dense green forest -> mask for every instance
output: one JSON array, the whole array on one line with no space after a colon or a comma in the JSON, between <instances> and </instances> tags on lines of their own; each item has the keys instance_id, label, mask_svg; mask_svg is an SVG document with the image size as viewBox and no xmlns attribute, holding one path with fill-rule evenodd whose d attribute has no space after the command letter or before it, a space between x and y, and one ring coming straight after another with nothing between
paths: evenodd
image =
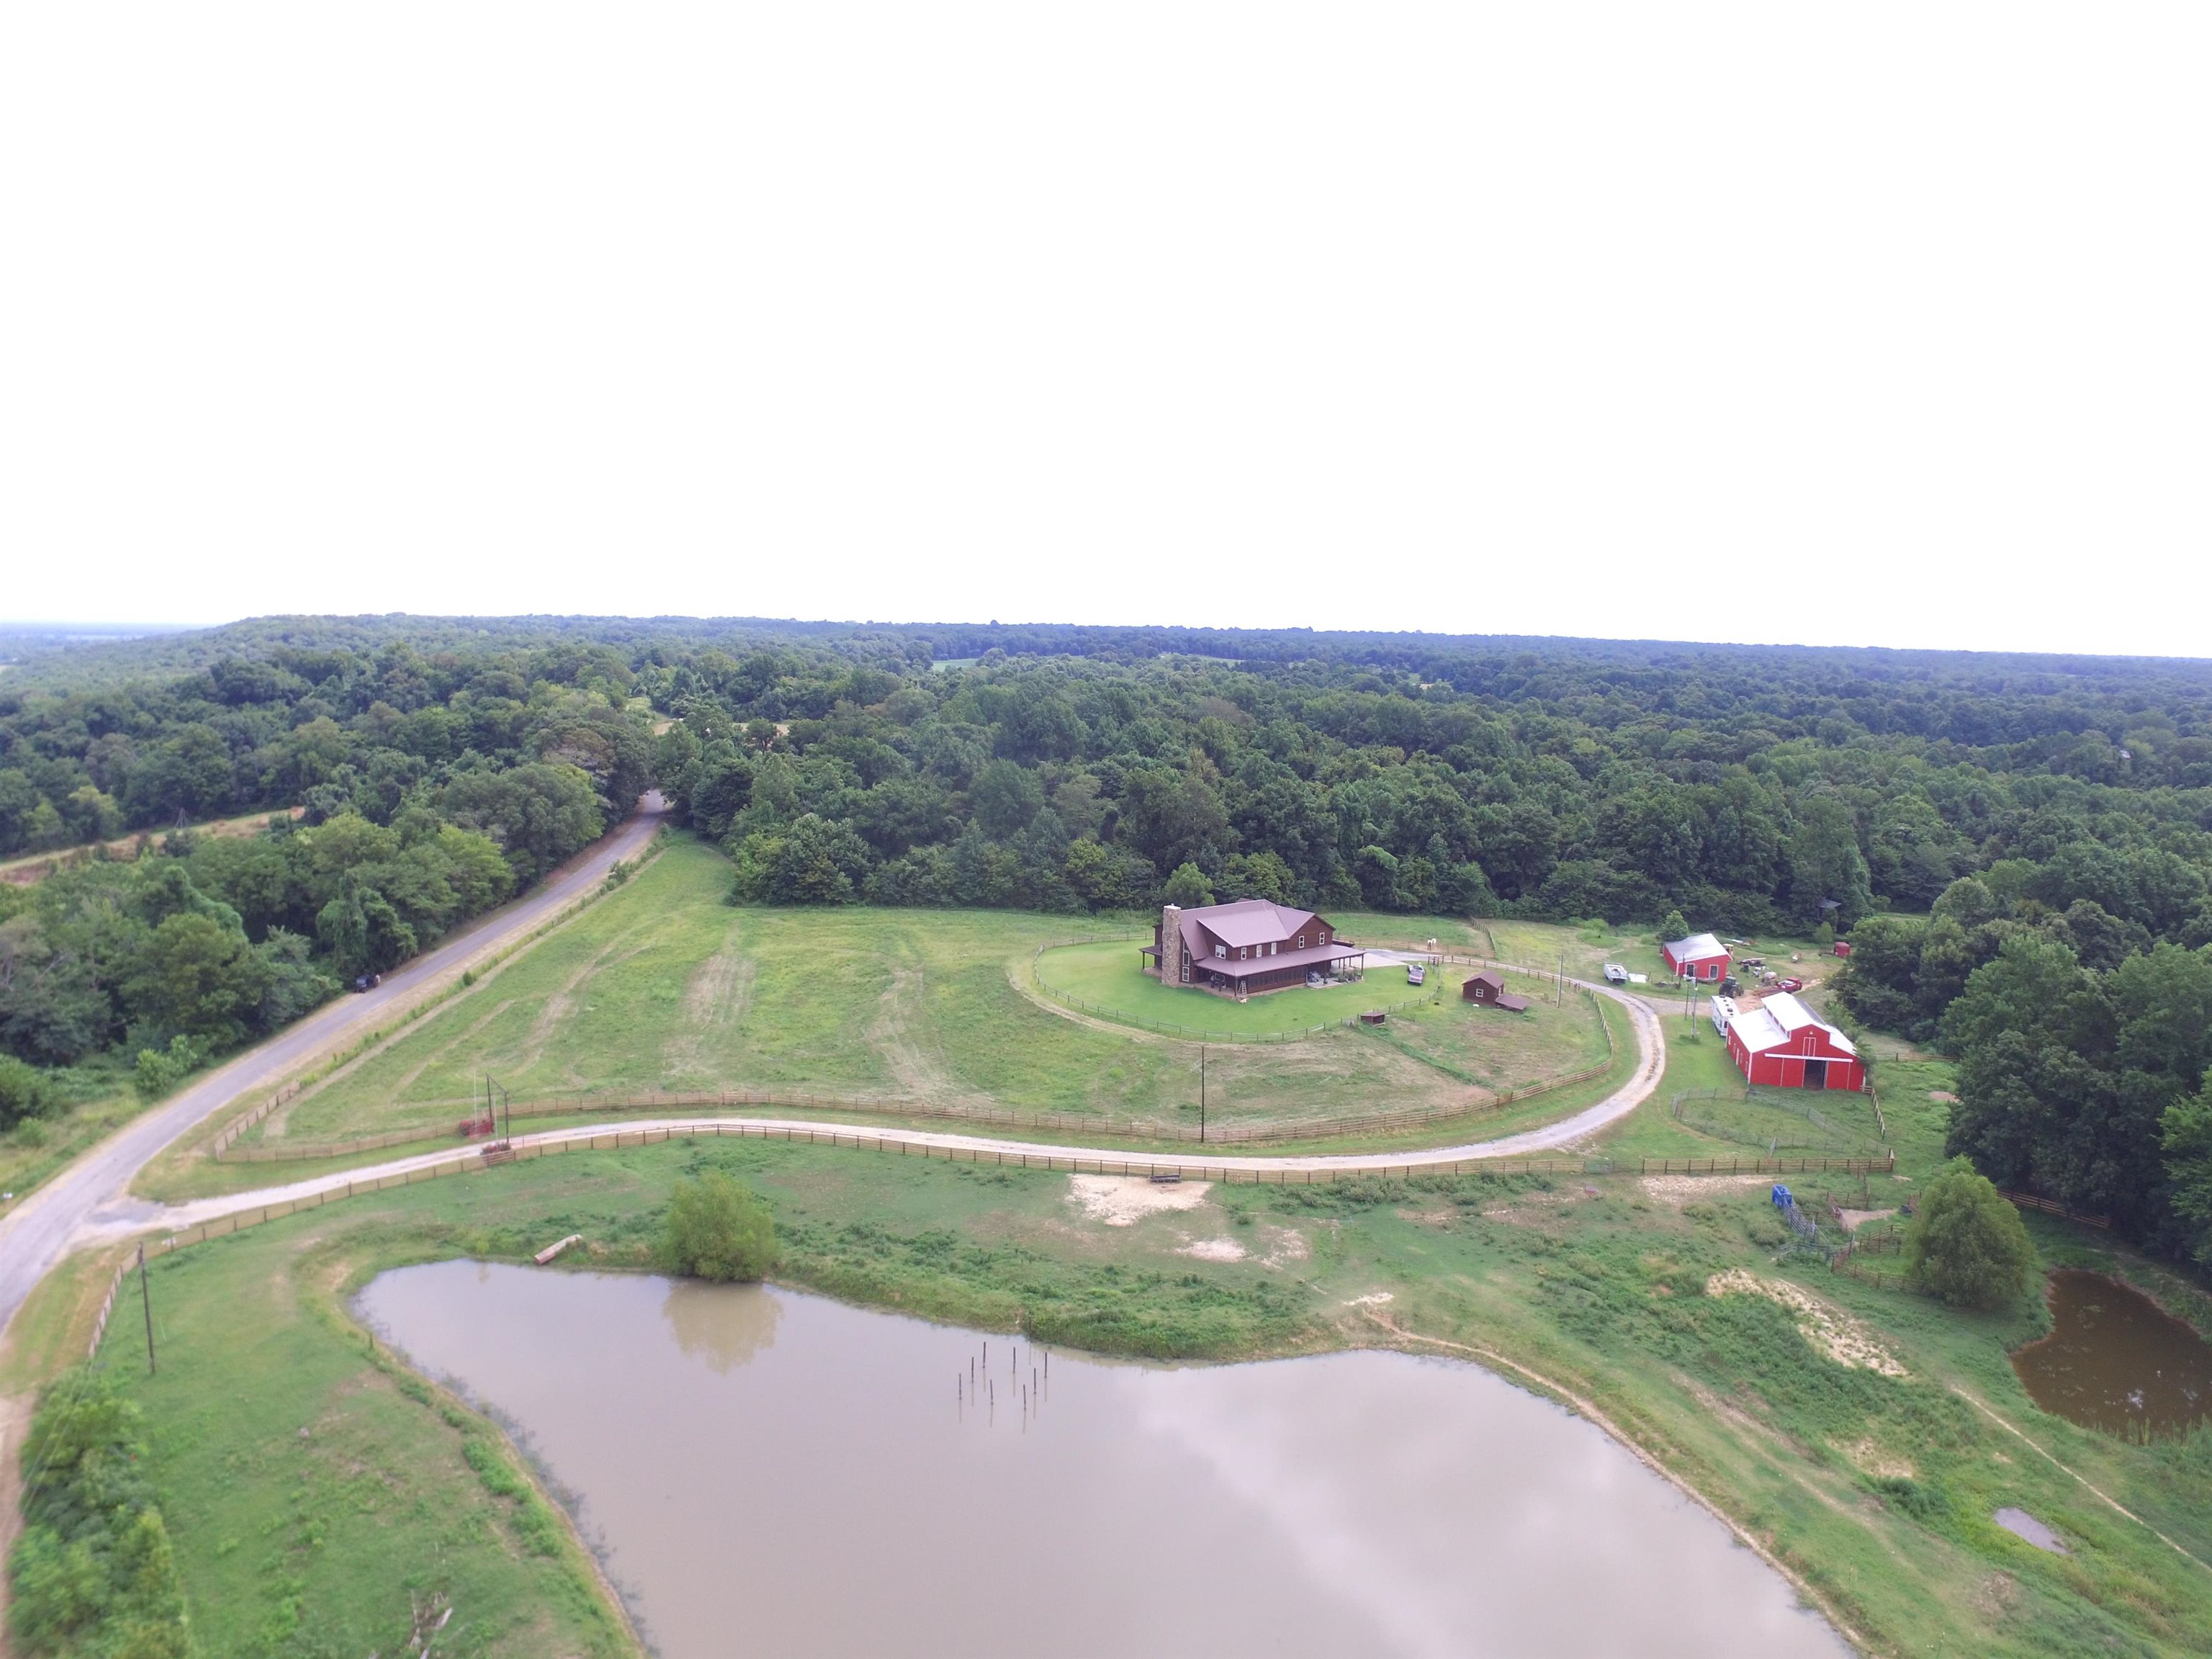
<instances>
[{"instance_id":1,"label":"dense green forest","mask_svg":"<svg viewBox=\"0 0 2212 1659\"><path fill-rule=\"evenodd\" d=\"M648 786L651 741L625 659L604 647L560 644L425 654L401 641L370 651L278 645L260 657L227 653L185 677L0 693L0 853L64 848L141 828L159 831L137 858L83 858L35 884L0 887L0 1124L52 1109L102 1081L72 1073L89 1062L127 1065L155 1093L207 1058L283 1026L356 976L393 967L478 911L496 904L595 838ZM265 810L273 813L264 834L244 838L194 836L177 823Z\"/></svg>"},{"instance_id":2,"label":"dense green forest","mask_svg":"<svg viewBox=\"0 0 2212 1659\"><path fill-rule=\"evenodd\" d=\"M0 681L0 852L222 813L303 805L306 817L258 840L175 848L13 896L0 945L0 1042L38 1065L192 1034L233 1042L289 1017L303 976L396 960L572 849L653 778L682 820L728 849L738 897L766 902L1011 906L1075 913L1255 895L1326 907L1622 921L1665 918L1747 933L1849 930L1858 949L1840 994L1856 1017L1961 1057L1954 1142L1995 1175L2114 1215L2154 1249L2212 1254L2212 1113L2203 1105L2212 930L2212 664L2178 661L1189 629L813 624L679 618L283 618L34 656ZM198 914L249 960L219 1014L161 1003L141 971ZM73 1025L34 988L72 975L107 1000Z\"/></svg>"}]
</instances>

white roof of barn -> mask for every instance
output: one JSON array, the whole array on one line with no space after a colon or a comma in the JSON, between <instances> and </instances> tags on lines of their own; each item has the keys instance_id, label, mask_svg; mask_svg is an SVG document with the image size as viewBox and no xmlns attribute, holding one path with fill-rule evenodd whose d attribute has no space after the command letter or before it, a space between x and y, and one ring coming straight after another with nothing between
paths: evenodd
<instances>
[{"instance_id":1,"label":"white roof of barn","mask_svg":"<svg viewBox=\"0 0 2212 1659\"><path fill-rule=\"evenodd\" d=\"M1666 948L1670 956L1677 961L1705 959L1729 954L1726 949L1712 933L1704 933L1668 943Z\"/></svg>"},{"instance_id":2,"label":"white roof of barn","mask_svg":"<svg viewBox=\"0 0 2212 1659\"><path fill-rule=\"evenodd\" d=\"M1826 1031L1828 1042L1840 1053L1856 1056L1856 1047L1841 1030L1816 1016L1792 994L1784 993L1767 996L1759 1008L1735 1014L1729 1022L1729 1030L1740 1038L1750 1053L1758 1054L1787 1044L1793 1034L1812 1025Z\"/></svg>"}]
</instances>

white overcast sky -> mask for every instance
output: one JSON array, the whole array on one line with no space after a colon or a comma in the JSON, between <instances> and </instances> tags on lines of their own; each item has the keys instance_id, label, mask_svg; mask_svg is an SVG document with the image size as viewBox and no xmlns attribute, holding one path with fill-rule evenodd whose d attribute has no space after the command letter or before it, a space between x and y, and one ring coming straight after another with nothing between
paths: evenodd
<instances>
[{"instance_id":1,"label":"white overcast sky","mask_svg":"<svg viewBox=\"0 0 2212 1659\"><path fill-rule=\"evenodd\" d=\"M565 611L1339 627L2212 654L2212 8L2203 4L1220 4L882 3L225 5L15 4L0 16L0 613L15 618L205 622L279 611Z\"/></svg>"}]
</instances>

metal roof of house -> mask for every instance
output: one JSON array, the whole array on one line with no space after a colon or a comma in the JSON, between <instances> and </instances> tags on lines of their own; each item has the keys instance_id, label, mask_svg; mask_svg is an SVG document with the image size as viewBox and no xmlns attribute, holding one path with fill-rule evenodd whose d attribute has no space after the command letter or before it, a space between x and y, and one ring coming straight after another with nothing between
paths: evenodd
<instances>
[{"instance_id":1,"label":"metal roof of house","mask_svg":"<svg viewBox=\"0 0 2212 1659\"><path fill-rule=\"evenodd\" d=\"M1183 911L1184 919L1198 921L1231 949L1271 943L1285 943L1316 920L1313 913L1279 905L1264 900L1254 899Z\"/></svg>"},{"instance_id":2,"label":"metal roof of house","mask_svg":"<svg viewBox=\"0 0 2212 1659\"><path fill-rule=\"evenodd\" d=\"M1726 949L1712 933L1703 933L1670 942L1664 947L1674 961L1701 960L1729 954Z\"/></svg>"}]
</instances>

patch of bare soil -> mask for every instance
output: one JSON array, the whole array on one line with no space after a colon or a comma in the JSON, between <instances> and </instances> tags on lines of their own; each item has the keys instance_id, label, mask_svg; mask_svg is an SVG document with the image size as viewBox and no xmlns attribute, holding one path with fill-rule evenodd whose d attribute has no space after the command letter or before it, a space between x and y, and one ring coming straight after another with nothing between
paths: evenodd
<instances>
[{"instance_id":1,"label":"patch of bare soil","mask_svg":"<svg viewBox=\"0 0 2212 1659\"><path fill-rule=\"evenodd\" d=\"M1909 1375L1900 1363L1861 1322L1801 1287L1785 1281L1762 1279L1746 1269L1737 1268L1713 1275L1705 1285L1707 1296L1747 1294L1765 1297L1793 1313L1797 1328L1809 1345L1837 1363L1850 1368L1871 1370L1886 1376L1902 1377Z\"/></svg>"},{"instance_id":2,"label":"patch of bare soil","mask_svg":"<svg viewBox=\"0 0 2212 1659\"><path fill-rule=\"evenodd\" d=\"M1916 1473L1910 1462L1881 1448L1870 1438L1863 1438L1839 1449L1856 1467L1871 1476L1887 1479L1911 1479Z\"/></svg>"},{"instance_id":3,"label":"patch of bare soil","mask_svg":"<svg viewBox=\"0 0 2212 1659\"><path fill-rule=\"evenodd\" d=\"M1280 1268L1292 1262L1302 1261L1310 1258L1311 1250L1304 1237L1293 1229L1282 1228L1275 1230L1275 1237L1262 1263L1266 1267Z\"/></svg>"},{"instance_id":4,"label":"patch of bare soil","mask_svg":"<svg viewBox=\"0 0 2212 1659\"><path fill-rule=\"evenodd\" d=\"M866 1036L900 1089L933 1104L994 1106L998 1103L988 1093L966 1086L954 1075L938 1043L917 1032L913 1004L921 991L923 978L918 968L903 965L893 969L879 1000L878 1015Z\"/></svg>"},{"instance_id":5,"label":"patch of bare soil","mask_svg":"<svg viewBox=\"0 0 2212 1659\"><path fill-rule=\"evenodd\" d=\"M1175 1254L1204 1261L1218 1262L1233 1262L1244 1260L1247 1253L1243 1246L1234 1240L1228 1237L1193 1241L1179 1247Z\"/></svg>"},{"instance_id":6,"label":"patch of bare soil","mask_svg":"<svg viewBox=\"0 0 2212 1659\"><path fill-rule=\"evenodd\" d=\"M1212 1184L1206 1181L1156 1184L1146 1177L1071 1174L1068 1201L1079 1205L1086 1217L1110 1226L1130 1226L1150 1215L1194 1211L1204 1203Z\"/></svg>"},{"instance_id":7,"label":"patch of bare soil","mask_svg":"<svg viewBox=\"0 0 2212 1659\"><path fill-rule=\"evenodd\" d=\"M1939 1103L1951 1104L1959 1103L1959 1097L1954 1092L1941 1090L1932 1090L1928 1092L1928 1099Z\"/></svg>"},{"instance_id":8,"label":"patch of bare soil","mask_svg":"<svg viewBox=\"0 0 2212 1659\"><path fill-rule=\"evenodd\" d=\"M1893 1207L1879 1209L1841 1209L1838 1212L1841 1216L1846 1231L1854 1232L1862 1225L1869 1221L1899 1214L1898 1209Z\"/></svg>"},{"instance_id":9,"label":"patch of bare soil","mask_svg":"<svg viewBox=\"0 0 2212 1659\"><path fill-rule=\"evenodd\" d=\"M1731 1176L1663 1176L1642 1177L1640 1185L1647 1196L1672 1208L1680 1209L1685 1203L1707 1198L1720 1191L1772 1185L1776 1176L1758 1175L1735 1175Z\"/></svg>"}]
</instances>

